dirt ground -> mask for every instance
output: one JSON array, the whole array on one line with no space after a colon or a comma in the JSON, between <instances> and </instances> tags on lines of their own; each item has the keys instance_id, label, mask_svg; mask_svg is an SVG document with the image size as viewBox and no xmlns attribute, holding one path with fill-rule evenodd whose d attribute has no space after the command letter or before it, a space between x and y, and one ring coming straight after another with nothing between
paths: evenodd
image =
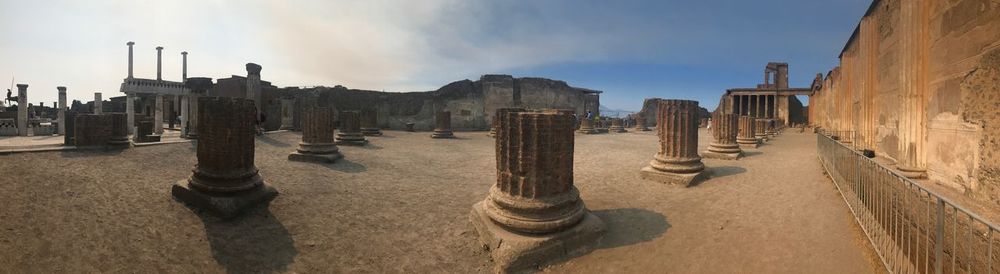
<instances>
[{"instance_id":1,"label":"dirt ground","mask_svg":"<svg viewBox=\"0 0 1000 274\"><path fill-rule=\"evenodd\" d=\"M175 181L185 179L196 162L193 143L134 148L120 152L83 151L27 153L0 156L0 260L1 272L49 273L114 272L208 273L283 272L314 273L481 273L492 271L488 253L481 249L467 216L473 204L485 198L496 174L492 139L483 132L458 132L455 140L430 139L429 133L387 131L385 136L372 138L366 147L340 147L347 158L331 166L286 161L301 135L292 132L267 135L258 139L256 163L265 179L282 193L268 206L258 207L237 221L227 222L199 214L173 200L168 190ZM738 161L705 160L712 178L686 189L641 180L637 171L648 163L658 146L653 133L577 135L575 158L575 183L588 207L608 225L608 232L596 251L543 269L547 273L870 273L879 269L872 252L832 183L824 177L816 156L814 135L787 133ZM701 131L701 147L708 145L709 133Z\"/></svg>"}]
</instances>

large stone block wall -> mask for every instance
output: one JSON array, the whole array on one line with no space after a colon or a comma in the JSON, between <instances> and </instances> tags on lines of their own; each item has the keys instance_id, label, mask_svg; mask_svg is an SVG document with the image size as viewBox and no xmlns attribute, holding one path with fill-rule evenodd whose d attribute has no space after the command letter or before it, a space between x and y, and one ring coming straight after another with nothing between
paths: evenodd
<instances>
[{"instance_id":1,"label":"large stone block wall","mask_svg":"<svg viewBox=\"0 0 1000 274\"><path fill-rule=\"evenodd\" d=\"M862 145L871 148L880 156L898 162L911 158L925 169L927 178L939 184L951 187L984 201L1000 202L1000 146L996 145L1000 120L996 113L996 105L1000 104L1000 33L1000 5L990 0L966 0L944 1L920 0L875 1L843 53L840 66L828 73L817 93L810 98L810 124L827 129L857 131ZM925 4L925 16L914 19L907 15L908 1ZM907 90L923 90L918 99L910 99ZM907 77L906 70L913 67L920 77Z\"/></svg>"},{"instance_id":2,"label":"large stone block wall","mask_svg":"<svg viewBox=\"0 0 1000 274\"><path fill-rule=\"evenodd\" d=\"M113 123L111 114L107 113L103 114L80 114L75 116L74 129L75 146L103 146L107 144L112 135L112 129Z\"/></svg>"}]
</instances>

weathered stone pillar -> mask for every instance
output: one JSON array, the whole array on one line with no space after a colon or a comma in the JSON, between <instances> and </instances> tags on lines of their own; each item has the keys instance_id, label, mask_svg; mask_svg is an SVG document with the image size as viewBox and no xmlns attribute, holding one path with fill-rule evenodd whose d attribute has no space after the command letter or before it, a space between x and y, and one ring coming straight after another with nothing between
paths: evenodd
<instances>
[{"instance_id":1,"label":"weathered stone pillar","mask_svg":"<svg viewBox=\"0 0 1000 274\"><path fill-rule=\"evenodd\" d=\"M187 54L189 54L185 51L183 51L182 53L181 51L182 57L182 82L185 82L187 79Z\"/></svg>"},{"instance_id":2,"label":"weathered stone pillar","mask_svg":"<svg viewBox=\"0 0 1000 274\"><path fill-rule=\"evenodd\" d=\"M543 111L508 111L494 117L498 122L496 141L497 169L497 178L485 200L474 205L469 219L478 233L480 241L484 246L490 249L496 272L518 272L564 258L565 254L581 254L593 249L606 229L602 221L587 210L573 182L574 119L570 111L547 110Z\"/></svg>"},{"instance_id":3,"label":"weathered stone pillar","mask_svg":"<svg viewBox=\"0 0 1000 274\"><path fill-rule=\"evenodd\" d=\"M776 125L777 123L775 119L765 119L765 122L767 126L765 132L765 133L769 139L773 139L777 134L776 133Z\"/></svg>"},{"instance_id":4,"label":"weathered stone pillar","mask_svg":"<svg viewBox=\"0 0 1000 274\"><path fill-rule=\"evenodd\" d=\"M128 50L128 79L132 79L133 77L133 46L135 43L131 41L130 41L126 43L129 49Z\"/></svg>"},{"instance_id":5,"label":"weathered stone pillar","mask_svg":"<svg viewBox=\"0 0 1000 274\"><path fill-rule=\"evenodd\" d=\"M610 132L621 133L626 133L627 131L622 124L622 119L620 118L612 118L611 121L611 125L609 129Z\"/></svg>"},{"instance_id":6,"label":"weathered stone pillar","mask_svg":"<svg viewBox=\"0 0 1000 274\"><path fill-rule=\"evenodd\" d=\"M635 117L636 125L635 130L638 131L650 131L646 124L646 119L644 115L638 115Z\"/></svg>"},{"instance_id":7,"label":"weathered stone pillar","mask_svg":"<svg viewBox=\"0 0 1000 274\"><path fill-rule=\"evenodd\" d=\"M180 120L181 136L187 139L187 134L189 129L188 125L189 115L189 96L185 95L186 96L179 96L180 114Z\"/></svg>"},{"instance_id":8,"label":"weathered stone pillar","mask_svg":"<svg viewBox=\"0 0 1000 274\"><path fill-rule=\"evenodd\" d=\"M334 114L332 108L328 107L310 106L303 110L302 115L302 139L296 151L289 154L288 159L294 161L328 163L332 163L339 159L343 158L335 142L333 122L333 118Z\"/></svg>"},{"instance_id":9,"label":"weathered stone pillar","mask_svg":"<svg viewBox=\"0 0 1000 274\"><path fill-rule=\"evenodd\" d=\"M292 130L294 127L294 99L281 99L281 125L279 130ZM378 133L381 134L381 132Z\"/></svg>"},{"instance_id":10,"label":"weathered stone pillar","mask_svg":"<svg viewBox=\"0 0 1000 274\"><path fill-rule=\"evenodd\" d=\"M188 106L187 117L188 121L184 124L187 128L186 138L193 139L198 139L200 131L199 121L201 119L199 103L201 96L207 92L213 85L212 78L200 77L192 77L185 82L185 86L192 91L186 96ZM256 120L254 120L254 124L256 124Z\"/></svg>"},{"instance_id":11,"label":"weathered stone pillar","mask_svg":"<svg viewBox=\"0 0 1000 274\"><path fill-rule=\"evenodd\" d=\"M359 146L364 145L368 142L360 130L360 116L358 111L341 111L339 114L339 124L338 132L336 135L336 144L341 145L354 145Z\"/></svg>"},{"instance_id":12,"label":"weathered stone pillar","mask_svg":"<svg viewBox=\"0 0 1000 274\"><path fill-rule=\"evenodd\" d=\"M755 124L754 129L755 127L755 134L754 132L755 138L756 138L761 142L766 142L768 141L768 137L766 133L767 124L765 119L755 118L754 122Z\"/></svg>"},{"instance_id":13,"label":"weathered stone pillar","mask_svg":"<svg viewBox=\"0 0 1000 274\"><path fill-rule=\"evenodd\" d=\"M28 84L17 84L18 94L18 107L17 122L18 132L20 136L28 136L29 132L28 123L28 109L27 92Z\"/></svg>"},{"instance_id":14,"label":"weathered stone pillar","mask_svg":"<svg viewBox=\"0 0 1000 274\"><path fill-rule=\"evenodd\" d=\"M254 100L257 110L256 119L259 121L262 114L261 110L262 106L261 97L261 77L260 73L262 69L260 65L252 63L246 63L247 77L247 93L246 95L248 99Z\"/></svg>"},{"instance_id":15,"label":"weathered stone pillar","mask_svg":"<svg viewBox=\"0 0 1000 274\"><path fill-rule=\"evenodd\" d=\"M902 27L901 34L900 81L899 128L898 133L899 137L898 150L900 154L897 160L897 168L900 173L909 178L926 178L926 160L925 156L926 142L926 96L928 87L927 66L927 59L929 54L928 41L928 2L924 0L902 1L901 16L900 20Z\"/></svg>"},{"instance_id":16,"label":"weathered stone pillar","mask_svg":"<svg viewBox=\"0 0 1000 274\"><path fill-rule=\"evenodd\" d=\"M742 149L753 149L759 147L759 142L755 136L756 130L755 126L756 126L755 120L751 117L746 115L740 115L739 120L737 142Z\"/></svg>"},{"instance_id":17,"label":"weathered stone pillar","mask_svg":"<svg viewBox=\"0 0 1000 274\"><path fill-rule=\"evenodd\" d=\"M127 124L126 122L128 134L132 135L136 135L135 122L135 96L131 93L126 93L126 106Z\"/></svg>"},{"instance_id":18,"label":"weathered stone pillar","mask_svg":"<svg viewBox=\"0 0 1000 274\"><path fill-rule=\"evenodd\" d=\"M162 51L164 48L160 46L158 46L157 48L156 46L157 54L157 81L162 81Z\"/></svg>"},{"instance_id":19,"label":"weathered stone pillar","mask_svg":"<svg viewBox=\"0 0 1000 274\"><path fill-rule=\"evenodd\" d=\"M578 133L587 134L595 134L600 133L594 128L593 124L593 120L585 117L582 117L579 122L580 123L580 127L577 131Z\"/></svg>"},{"instance_id":20,"label":"weathered stone pillar","mask_svg":"<svg viewBox=\"0 0 1000 274\"><path fill-rule=\"evenodd\" d=\"M360 125L362 134L366 136L381 136L382 134L381 130L378 126L378 114L376 110L372 109L363 109L360 114L361 123Z\"/></svg>"},{"instance_id":21,"label":"weathered stone pillar","mask_svg":"<svg viewBox=\"0 0 1000 274\"><path fill-rule=\"evenodd\" d=\"M451 129L451 111L438 111L435 116L435 127L433 131L432 138L455 138Z\"/></svg>"},{"instance_id":22,"label":"weathered stone pillar","mask_svg":"<svg viewBox=\"0 0 1000 274\"><path fill-rule=\"evenodd\" d=\"M94 109L93 110L93 114L102 114L103 112L103 106L102 93L98 92L97 91L94 95L94 100L93 105Z\"/></svg>"},{"instance_id":23,"label":"weathered stone pillar","mask_svg":"<svg viewBox=\"0 0 1000 274\"><path fill-rule=\"evenodd\" d=\"M57 104L58 111L57 115L58 123L58 135L65 135L66 131L66 119L65 115L67 102L66 87L62 86L57 87L58 93L58 106Z\"/></svg>"},{"instance_id":24,"label":"weathered stone pillar","mask_svg":"<svg viewBox=\"0 0 1000 274\"><path fill-rule=\"evenodd\" d=\"M689 186L694 180L705 168L698 153L698 102L685 100L659 100L657 120L658 120L657 131L660 143L660 149L648 166L641 170L641 174L644 179L678 185Z\"/></svg>"},{"instance_id":25,"label":"weathered stone pillar","mask_svg":"<svg viewBox=\"0 0 1000 274\"><path fill-rule=\"evenodd\" d=\"M129 140L128 136L127 115L124 113L109 113L111 122L111 134L108 140L108 145L112 147L123 148L130 147L131 143Z\"/></svg>"},{"instance_id":26,"label":"weathered stone pillar","mask_svg":"<svg viewBox=\"0 0 1000 274\"><path fill-rule=\"evenodd\" d=\"M200 97L199 104L200 137L197 143L197 154L198 162L192 174L188 179L179 181L172 187L172 194L177 200L218 215L223 218L232 218L245 209L259 203L268 201L277 195L277 190L265 183L254 163L255 145L255 114L256 108L252 100L240 98L212 97Z\"/></svg>"},{"instance_id":27,"label":"weathered stone pillar","mask_svg":"<svg viewBox=\"0 0 1000 274\"><path fill-rule=\"evenodd\" d=\"M716 141L710 144L707 151L702 152L702 157L730 160L734 160L739 159L742 155L742 149L737 141L737 137L739 132L739 119L737 114L725 114L720 111L716 111L713 115L713 120L712 134Z\"/></svg>"},{"instance_id":28,"label":"weathered stone pillar","mask_svg":"<svg viewBox=\"0 0 1000 274\"><path fill-rule=\"evenodd\" d=\"M154 115L154 133L158 135L163 135L163 123L162 125L163 119L163 95L157 94L155 98Z\"/></svg>"}]
</instances>

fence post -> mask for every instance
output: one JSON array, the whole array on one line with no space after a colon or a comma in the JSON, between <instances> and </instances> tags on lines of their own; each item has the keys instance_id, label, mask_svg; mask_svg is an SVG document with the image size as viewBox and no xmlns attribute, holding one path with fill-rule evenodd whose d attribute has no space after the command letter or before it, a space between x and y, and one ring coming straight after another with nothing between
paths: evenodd
<instances>
[{"instance_id":1,"label":"fence post","mask_svg":"<svg viewBox=\"0 0 1000 274\"><path fill-rule=\"evenodd\" d=\"M940 199L937 199L937 217L936 224L935 247L935 273L939 274L943 273L943 263L944 257L943 248L945 239L944 238L944 220L945 212L944 201Z\"/></svg>"}]
</instances>

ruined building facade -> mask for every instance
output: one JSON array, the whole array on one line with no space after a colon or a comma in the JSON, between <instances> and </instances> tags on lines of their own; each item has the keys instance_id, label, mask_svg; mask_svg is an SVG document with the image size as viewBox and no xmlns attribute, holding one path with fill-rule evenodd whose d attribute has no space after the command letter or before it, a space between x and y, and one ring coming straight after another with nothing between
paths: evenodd
<instances>
[{"instance_id":1,"label":"ruined building facade","mask_svg":"<svg viewBox=\"0 0 1000 274\"><path fill-rule=\"evenodd\" d=\"M879 159L891 165L908 177L925 178L935 183L950 187L982 201L1000 202L1000 117L997 107L1000 103L1000 47L1000 6L996 1L984 0L882 0L873 2L840 55L840 65L813 83L809 110L810 124L826 130L854 132L852 143L860 149L873 150Z\"/></svg>"},{"instance_id":2,"label":"ruined building facade","mask_svg":"<svg viewBox=\"0 0 1000 274\"><path fill-rule=\"evenodd\" d=\"M810 88L795 88L789 87L789 67L787 63L772 62L765 65L763 83L754 88L740 88L728 89L722 97L718 108L722 113L742 115L763 119L776 119L788 125L804 124L808 120L805 116L803 104L798 100L797 95L808 95L812 92Z\"/></svg>"}]
</instances>

